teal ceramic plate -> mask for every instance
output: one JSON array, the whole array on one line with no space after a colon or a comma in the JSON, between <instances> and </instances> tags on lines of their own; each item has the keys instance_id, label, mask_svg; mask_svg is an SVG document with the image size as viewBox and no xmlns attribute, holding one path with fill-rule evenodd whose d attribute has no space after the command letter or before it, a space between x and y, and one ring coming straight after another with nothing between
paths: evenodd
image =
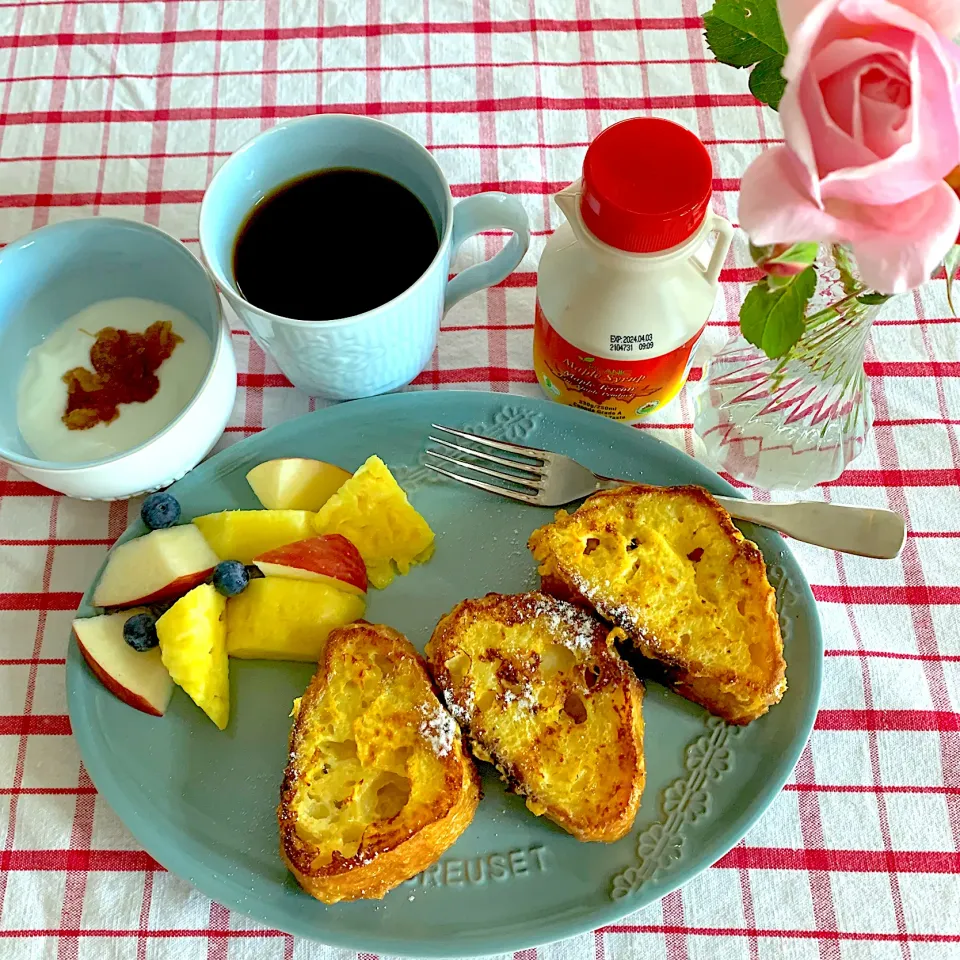
<instances>
[{"instance_id":1,"label":"teal ceramic plate","mask_svg":"<svg viewBox=\"0 0 960 960\"><path fill-rule=\"evenodd\" d=\"M275 809L286 756L290 705L312 676L310 664L231 662L231 720L221 734L178 689L165 718L149 718L118 701L98 683L71 642L67 664L69 711L84 762L97 788L152 857L214 899L283 931L362 951L413 956L473 955L506 952L576 934L615 920L668 893L723 856L757 819L786 781L812 728L820 689L822 646L814 600L799 567L775 533L744 525L744 532L762 547L778 597L790 688L781 703L746 729L730 728L653 682L645 699L647 786L633 832L617 844L583 844L527 812L521 800L507 794L489 768L484 771L484 797L473 824L434 867L393 891L384 900L325 906L301 892L279 859ZM284 455L320 458L353 470L374 452L383 457L438 536L433 560L370 596L367 619L392 624L422 649L440 615L465 598L536 587L536 567L525 545L529 532L551 518L552 510L526 506L443 480L422 467L422 450L432 421L568 454L601 473L656 484L697 483L724 495L734 491L692 458L642 433L572 408L526 398L481 393L426 392L391 395L332 407L277 426L227 449L197 468L173 487L187 518L215 511L259 506L244 479L252 465ZM121 539L144 533L138 520ZM79 615L93 615L87 592Z\"/></svg>"}]
</instances>

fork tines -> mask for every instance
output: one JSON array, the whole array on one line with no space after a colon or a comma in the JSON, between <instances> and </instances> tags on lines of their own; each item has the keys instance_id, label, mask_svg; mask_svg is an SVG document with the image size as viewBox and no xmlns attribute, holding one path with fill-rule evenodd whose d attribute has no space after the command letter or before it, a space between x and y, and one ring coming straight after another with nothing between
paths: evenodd
<instances>
[{"instance_id":1,"label":"fork tines","mask_svg":"<svg viewBox=\"0 0 960 960\"><path fill-rule=\"evenodd\" d=\"M503 457L485 451L462 446L439 437L429 436L429 440L461 455L457 458L433 449L425 450L427 456L503 482L513 486L508 487L479 480L430 463L425 464L428 468L449 478L487 491L529 503L535 503L542 486L546 459L544 451L483 437L437 424L431 424L436 430L450 434L476 445L526 458L525 460ZM474 463L465 458L496 464L517 472L507 473L492 469L480 463Z\"/></svg>"},{"instance_id":2,"label":"fork tines","mask_svg":"<svg viewBox=\"0 0 960 960\"><path fill-rule=\"evenodd\" d=\"M500 450L514 453L534 460L545 461L549 455L547 451L536 448L493 439L480 435L474 434L434 423L432 427L443 432L451 434L479 445Z\"/></svg>"}]
</instances>

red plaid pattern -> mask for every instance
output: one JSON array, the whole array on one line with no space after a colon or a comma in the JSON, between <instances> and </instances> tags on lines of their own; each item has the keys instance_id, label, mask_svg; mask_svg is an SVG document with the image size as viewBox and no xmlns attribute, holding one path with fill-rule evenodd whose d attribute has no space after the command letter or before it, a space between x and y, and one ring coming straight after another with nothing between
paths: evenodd
<instances>
[{"instance_id":1,"label":"red plaid pattern","mask_svg":"<svg viewBox=\"0 0 960 960\"><path fill-rule=\"evenodd\" d=\"M330 0L122 0L0 0L0 243L46 223L93 213L145 220L195 244L199 200L216 166L243 141L281 119L332 109L382 116L429 146L460 196L497 188L519 195L531 218L534 243L520 270L501 286L460 303L445 319L439 349L414 389L462 388L536 394L530 354L536 263L545 238L558 222L549 195L577 176L586 145L604 126L627 116L652 113L679 121L702 137L715 163L715 207L735 221L739 177L749 160L780 136L776 117L746 93L746 75L712 62L699 30L703 0L369 0L365 3ZM878 419L866 452L840 480L810 495L841 502L893 507L908 517L910 537L900 562L880 563L797 547L819 603L828 650L822 708L812 738L789 784L743 842L687 886L615 925L519 956L520 960L581 958L935 960L960 954L960 362L942 283L891 302L874 328L867 364ZM0 956L15 958L178 958L313 958L347 954L260 927L206 899L144 855L93 788L80 763L65 713L62 672L70 618L95 564L135 511L135 505L70 502L0 467ZM237 407L222 445L312 408L239 327L234 338L241 375ZM705 346L713 350L733 331L739 303L755 273L740 239L728 260ZM690 400L684 393L668 412L640 428L693 453ZM494 234L468 241L458 257L458 268L495 253L504 239Z\"/></svg>"}]
</instances>

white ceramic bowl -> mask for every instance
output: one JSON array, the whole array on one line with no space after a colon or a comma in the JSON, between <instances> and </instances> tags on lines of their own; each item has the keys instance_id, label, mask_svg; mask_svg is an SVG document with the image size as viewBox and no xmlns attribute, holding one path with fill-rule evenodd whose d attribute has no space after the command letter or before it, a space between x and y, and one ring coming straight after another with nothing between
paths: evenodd
<instances>
[{"instance_id":1,"label":"white ceramic bowl","mask_svg":"<svg viewBox=\"0 0 960 960\"><path fill-rule=\"evenodd\" d=\"M110 218L85 218L43 227L0 250L0 458L15 467L23 476L74 498L100 500L121 499L164 487L188 472L210 451L222 433L232 411L236 393L236 365L227 324L215 286L205 268L183 244L156 228L145 224ZM194 319L211 341L211 355L206 374L191 400L176 418L145 443L107 459L78 463L44 461L34 457L18 431L16 412L17 389L27 353L69 317L95 302L120 297L138 297L167 303Z\"/></svg>"}]
</instances>

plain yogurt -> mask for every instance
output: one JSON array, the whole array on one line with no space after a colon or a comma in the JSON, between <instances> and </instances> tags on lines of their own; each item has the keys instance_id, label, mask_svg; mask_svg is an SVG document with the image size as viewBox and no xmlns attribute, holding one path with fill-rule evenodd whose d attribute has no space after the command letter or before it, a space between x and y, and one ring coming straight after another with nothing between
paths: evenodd
<instances>
[{"instance_id":1,"label":"plain yogurt","mask_svg":"<svg viewBox=\"0 0 960 960\"><path fill-rule=\"evenodd\" d=\"M211 354L211 343L199 325L186 314L166 304L139 298L119 298L95 303L69 318L28 353L18 390L17 423L24 441L38 460L75 463L105 459L134 448L162 431L189 403L207 372ZM61 419L67 406L67 386L61 378L67 371L80 366L90 368L90 350L100 329L110 327L140 333L157 321L171 321L174 332L183 339L156 372L160 385L155 395L145 403L120 404L118 417L109 423L100 423L86 430L69 430Z\"/></svg>"}]
</instances>

